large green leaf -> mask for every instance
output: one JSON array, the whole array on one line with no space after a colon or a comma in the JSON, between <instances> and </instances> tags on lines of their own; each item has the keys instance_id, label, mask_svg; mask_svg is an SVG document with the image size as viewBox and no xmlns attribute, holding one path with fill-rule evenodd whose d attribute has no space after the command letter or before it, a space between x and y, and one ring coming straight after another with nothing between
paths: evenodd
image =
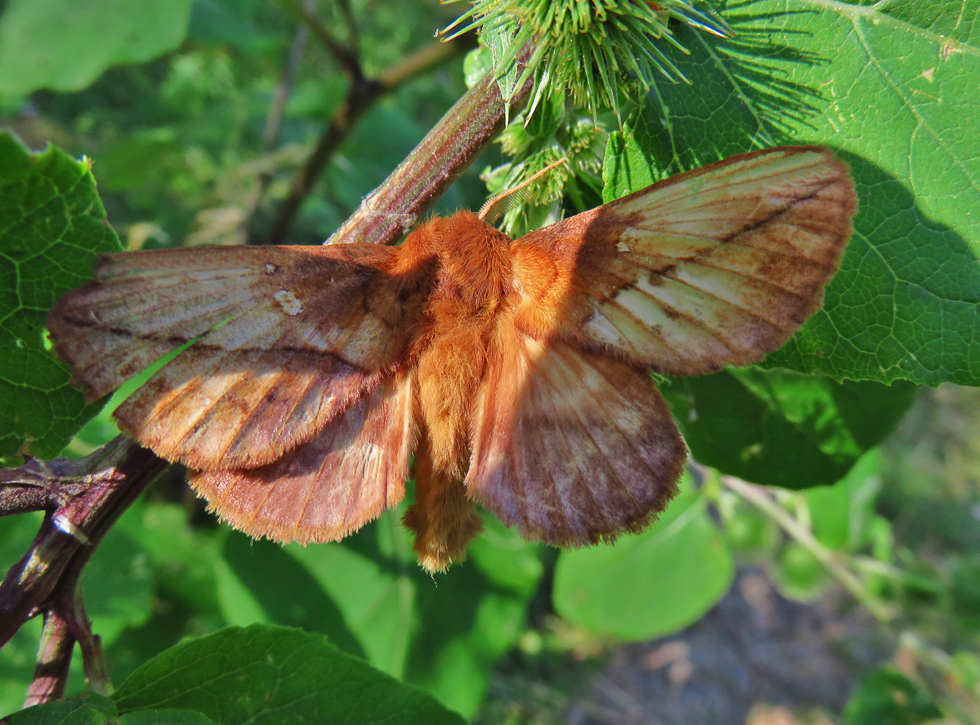
<instances>
[{"instance_id":1,"label":"large green leaf","mask_svg":"<svg viewBox=\"0 0 980 725\"><path fill-rule=\"evenodd\" d=\"M422 577L417 589L417 610L421 625L411 644L406 662L406 680L424 687L454 709L468 715L475 711L482 700L497 662L513 646L524 626L528 601L536 590L543 572L538 546L524 542L514 530L508 529L495 518L486 517L484 532L470 545L467 561L437 579Z\"/></svg>"},{"instance_id":2,"label":"large green leaf","mask_svg":"<svg viewBox=\"0 0 980 725\"><path fill-rule=\"evenodd\" d=\"M15 725L108 725L118 713L112 701L102 695L90 694L64 702L56 702L34 707L15 713L2 721L4 724Z\"/></svg>"},{"instance_id":3,"label":"large green leaf","mask_svg":"<svg viewBox=\"0 0 980 725\"><path fill-rule=\"evenodd\" d=\"M226 567L218 570L219 596L229 624L243 625L257 622L299 627L305 631L325 634L332 643L347 652L366 659L366 654L358 639L348 629L341 611L333 600L301 563L279 544L268 540L254 540L238 532L229 532L223 550Z\"/></svg>"},{"instance_id":4,"label":"large green leaf","mask_svg":"<svg viewBox=\"0 0 980 725\"><path fill-rule=\"evenodd\" d=\"M199 712L182 709L165 709L143 710L119 715L114 703L107 697L91 693L60 702L54 702L29 708L16 713L2 721L5 725L214 725L214 721Z\"/></svg>"},{"instance_id":5,"label":"large green leaf","mask_svg":"<svg viewBox=\"0 0 980 725\"><path fill-rule=\"evenodd\" d=\"M119 683L146 661L190 635L200 635L228 624L219 602L218 587L222 567L221 546L225 531L191 523L187 506L158 502L138 504L125 514L114 528L139 544L140 555L149 565L153 579L152 604L128 614L133 620L106 648L106 658L113 681ZM88 585L91 576L86 579L86 596L90 595Z\"/></svg>"},{"instance_id":6,"label":"large green leaf","mask_svg":"<svg viewBox=\"0 0 980 725\"><path fill-rule=\"evenodd\" d=\"M54 146L33 156L12 135L0 132L0 456L15 453L27 444L32 453L45 458L55 455L85 421L96 413L99 407L87 405L81 393L69 385L69 371L50 354L44 337L46 312L62 294L88 280L97 253L119 251L121 247L113 230L104 224L105 211L99 199L88 160L75 161Z\"/></svg>"},{"instance_id":7,"label":"large green leaf","mask_svg":"<svg viewBox=\"0 0 980 725\"><path fill-rule=\"evenodd\" d=\"M554 605L562 616L595 631L609 634L624 640L644 640L676 631L698 619L725 594L732 580L734 569L732 558L717 528L709 517L705 501L686 475L682 480L681 493L671 503L658 522L641 534L621 537L615 544L562 552L555 574Z\"/></svg>"},{"instance_id":8,"label":"large green leaf","mask_svg":"<svg viewBox=\"0 0 980 725\"><path fill-rule=\"evenodd\" d=\"M224 725L243 723L356 723L360 725L462 724L464 719L446 709L422 691L401 683L331 645L323 636L275 626L255 625L243 629L234 627L178 645L152 659L126 680L112 698L121 714L163 707L195 710Z\"/></svg>"},{"instance_id":9,"label":"large green leaf","mask_svg":"<svg viewBox=\"0 0 980 725\"><path fill-rule=\"evenodd\" d=\"M817 540L829 549L854 551L864 545L868 536L868 524L875 519L874 505L882 483L879 449L872 449L859 460L845 477L832 486L811 488L801 494L806 502L812 530Z\"/></svg>"},{"instance_id":10,"label":"large green leaf","mask_svg":"<svg viewBox=\"0 0 980 725\"><path fill-rule=\"evenodd\" d=\"M701 462L753 482L795 489L832 484L842 478L863 453L879 443L894 428L914 398L916 385L900 380L889 386L868 381L837 383L827 378L784 371L769 371L752 368L726 371L707 376L673 379L663 390L694 457Z\"/></svg>"},{"instance_id":11,"label":"large green leaf","mask_svg":"<svg viewBox=\"0 0 980 725\"><path fill-rule=\"evenodd\" d=\"M41 88L63 91L78 90L87 86L112 65L145 61L177 47L186 35L192 0L9 0L0 19L0 94L25 94Z\"/></svg>"},{"instance_id":12,"label":"large green leaf","mask_svg":"<svg viewBox=\"0 0 980 725\"><path fill-rule=\"evenodd\" d=\"M975 123L980 72L980 4L956 0L865 4L811 0L762 0L741 4L727 15L736 38L724 41L678 27L677 37L691 53L671 55L695 88L660 81L624 130L611 138L604 170L609 200L671 174L755 148L785 143L822 143L837 148L852 168L861 205L852 238L840 271L827 291L825 305L784 348L769 356L766 365L827 374L836 379L891 381L900 378L933 385L946 381L980 385L980 270L976 261L980 239L980 160Z\"/></svg>"}]
</instances>

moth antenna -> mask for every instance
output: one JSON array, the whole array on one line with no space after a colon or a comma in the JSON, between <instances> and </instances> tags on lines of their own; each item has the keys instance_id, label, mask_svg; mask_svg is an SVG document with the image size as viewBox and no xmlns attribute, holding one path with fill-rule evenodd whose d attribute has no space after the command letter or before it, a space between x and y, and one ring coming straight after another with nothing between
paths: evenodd
<instances>
[{"instance_id":1,"label":"moth antenna","mask_svg":"<svg viewBox=\"0 0 980 725\"><path fill-rule=\"evenodd\" d=\"M536 173L516 187L502 192L489 200L482 206L478 214L479 218L488 224L492 225L504 214L511 209L514 203L518 201L527 201L529 194L527 187L538 179L559 166L568 163L567 158L562 158Z\"/></svg>"}]
</instances>

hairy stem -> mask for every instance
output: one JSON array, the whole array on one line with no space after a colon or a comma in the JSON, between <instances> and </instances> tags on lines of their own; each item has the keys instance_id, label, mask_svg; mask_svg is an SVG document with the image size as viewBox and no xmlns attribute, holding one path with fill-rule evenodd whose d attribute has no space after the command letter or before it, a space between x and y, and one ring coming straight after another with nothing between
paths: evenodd
<instances>
[{"instance_id":1,"label":"hairy stem","mask_svg":"<svg viewBox=\"0 0 980 725\"><path fill-rule=\"evenodd\" d=\"M488 74L455 104L381 186L364 199L352 216L328 239L327 243L363 243L390 244L400 238L459 176L501 131L509 114L514 116L526 102L532 86L531 79L516 91L508 104L503 103L496 81ZM520 54L522 61L531 54L528 46Z\"/></svg>"}]
</instances>

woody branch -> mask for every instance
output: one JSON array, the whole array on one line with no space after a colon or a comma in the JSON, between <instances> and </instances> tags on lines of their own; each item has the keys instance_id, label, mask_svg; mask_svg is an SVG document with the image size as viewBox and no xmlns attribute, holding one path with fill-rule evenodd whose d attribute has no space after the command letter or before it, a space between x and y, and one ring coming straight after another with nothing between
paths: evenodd
<instances>
[{"instance_id":1,"label":"woody branch","mask_svg":"<svg viewBox=\"0 0 980 725\"><path fill-rule=\"evenodd\" d=\"M46 463L34 459L19 468L0 471L0 514L45 509L46 517L26 554L8 572L0 586L0 646L6 643L27 620L41 613L45 618L41 651L25 705L44 703L63 695L73 645L77 641L81 645L86 675L93 690L104 692L110 689L98 638L94 635L85 612L78 583L89 558L112 525L167 463L123 437L118 437L82 460L59 459Z\"/></svg>"}]
</instances>

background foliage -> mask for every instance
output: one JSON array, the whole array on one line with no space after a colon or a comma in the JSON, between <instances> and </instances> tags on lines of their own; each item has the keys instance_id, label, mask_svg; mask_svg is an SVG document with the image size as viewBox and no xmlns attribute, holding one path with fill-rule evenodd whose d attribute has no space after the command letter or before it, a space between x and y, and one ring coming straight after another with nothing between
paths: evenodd
<instances>
[{"instance_id":1,"label":"background foliage","mask_svg":"<svg viewBox=\"0 0 980 725\"><path fill-rule=\"evenodd\" d=\"M579 111L554 94L517 122L440 201L436 209L478 208L491 188L506 186L563 155L572 162L535 209L526 204L505 221L515 232L610 200L662 178L750 149L788 143L829 144L852 166L860 201L855 234L823 307L785 347L754 368L661 382L698 465L658 524L611 547L559 553L526 543L491 519L466 562L434 581L420 572L396 510L340 544L300 548L253 541L213 523L173 470L116 525L86 570L85 597L96 632L102 635L116 694L49 706L60 721L189 722L289 722L302 714L288 694L315 691L331 702L363 723L414 711L406 721L457 722L478 712L497 662L509 651L533 657L560 656L562 644L528 645L527 630L551 611L591 637L638 641L676 631L700 618L729 588L737 560L764 564L785 594L810 599L837 581L916 657L916 668L870 675L842 716L846 723L884 722L881 708L898 707L897 722L919 722L943 714L968 719L978 691L980 541L969 505L978 500L976 468L957 490L937 471L925 495L906 450L885 441L923 385L980 385L980 264L980 151L974 123L980 79L980 2L965 0L825 3L814 0L735 0L716 4L735 35L721 39L674 21L669 26L684 51L665 43L661 52L691 85L653 74L642 84L624 83L618 95L620 115ZM116 435L107 407L95 417L46 348L43 316L60 294L84 280L98 251L261 241L329 115L346 91L334 59L299 28L290 4L248 0L177 2L8 0L0 16L0 114L35 155L10 136L0 137L0 453L13 466L25 450L42 457L84 454ZM493 58L483 51L450 60L377 102L344 140L292 228L290 243L320 243L381 182ZM364 70L372 77L426 44L458 8L421 0L394 3L351 1ZM26 626L0 653L0 711L18 709L33 669L38 629ZM35 516L0 519L0 563L12 563L25 551L38 526ZM205 694L168 699L168 673L180 665ZM320 2L315 11L329 28L349 27L345 3ZM281 119L269 120L292 53L298 59ZM908 518L924 500L957 523L938 533L945 521ZM285 684L282 703L262 700L272 681ZM941 439L922 402L919 428ZM782 489L746 488L729 476ZM40 722L27 710L11 722Z\"/></svg>"}]
</instances>

